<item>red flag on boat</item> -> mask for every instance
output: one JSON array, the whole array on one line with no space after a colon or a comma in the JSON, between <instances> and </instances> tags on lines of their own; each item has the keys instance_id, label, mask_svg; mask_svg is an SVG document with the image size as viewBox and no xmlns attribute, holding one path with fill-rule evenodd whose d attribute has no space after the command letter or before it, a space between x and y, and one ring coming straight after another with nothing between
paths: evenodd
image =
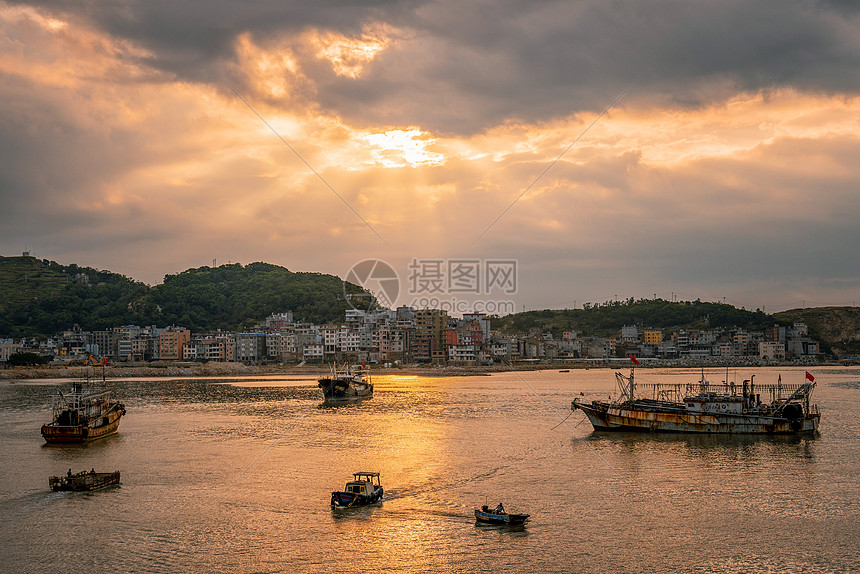
<instances>
[{"instance_id":1,"label":"red flag on boat","mask_svg":"<svg viewBox=\"0 0 860 574\"><path fill-rule=\"evenodd\" d=\"M640 364L638 360L636 359L635 355L633 356L631 356L631 360L634 364L638 365Z\"/></svg>"},{"instance_id":2,"label":"red flag on boat","mask_svg":"<svg viewBox=\"0 0 860 574\"><path fill-rule=\"evenodd\" d=\"M806 375L806 379L808 379L810 381L814 382L814 378L807 370Z\"/></svg>"}]
</instances>

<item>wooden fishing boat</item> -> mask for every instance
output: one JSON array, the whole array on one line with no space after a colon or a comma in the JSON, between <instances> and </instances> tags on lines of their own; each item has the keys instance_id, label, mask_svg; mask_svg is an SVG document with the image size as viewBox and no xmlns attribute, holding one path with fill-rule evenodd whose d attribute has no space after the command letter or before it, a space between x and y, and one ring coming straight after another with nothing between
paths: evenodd
<instances>
[{"instance_id":1,"label":"wooden fishing boat","mask_svg":"<svg viewBox=\"0 0 860 574\"><path fill-rule=\"evenodd\" d=\"M84 471L74 474L73 475L70 468L66 476L60 477L54 476L49 478L49 485L52 491L91 491L95 490L119 483L120 479L120 471L101 473L97 473L93 470L88 472Z\"/></svg>"},{"instance_id":2,"label":"wooden fishing boat","mask_svg":"<svg viewBox=\"0 0 860 574\"><path fill-rule=\"evenodd\" d=\"M347 482L343 491L333 491L331 497L331 504L332 508L349 508L371 504L381 501L383 497L383 488L380 482L380 476L378 472L356 472L354 475L354 480Z\"/></svg>"},{"instance_id":3,"label":"wooden fishing boat","mask_svg":"<svg viewBox=\"0 0 860 574\"><path fill-rule=\"evenodd\" d=\"M815 434L821 417L818 408L809 401L815 384L813 376L807 372L805 381L799 385L784 385L779 377L777 384L762 385L754 383L754 375L740 385L727 381L720 384L712 384L703 377L698 383L684 385L657 383L635 384L632 370L629 377L616 373L620 397L617 401L592 401L589 405L575 399L571 406L584 412L597 431L668 432L726 434ZM650 391L651 397L643 396L642 389ZM762 397L769 395L771 402L763 402Z\"/></svg>"},{"instance_id":4,"label":"wooden fishing boat","mask_svg":"<svg viewBox=\"0 0 860 574\"><path fill-rule=\"evenodd\" d=\"M52 421L41 426L41 434L48 444L64 443L83 443L102 438L117 432L121 417L127 413L124 404L113 398L111 390L77 382L74 382L69 393L58 392L53 401L53 412Z\"/></svg>"},{"instance_id":5,"label":"wooden fishing boat","mask_svg":"<svg viewBox=\"0 0 860 574\"><path fill-rule=\"evenodd\" d=\"M501 525L523 525L529 518L530 514L512 514L505 512L501 504L495 509L489 509L487 505L482 506L481 509L475 509L475 516L477 521L483 523Z\"/></svg>"},{"instance_id":6,"label":"wooden fishing boat","mask_svg":"<svg viewBox=\"0 0 860 574\"><path fill-rule=\"evenodd\" d=\"M352 402L373 398L373 385L368 371L361 366L353 365L340 369L333 367L331 376L319 379L318 385L322 390L325 402L329 404L337 404L347 402Z\"/></svg>"}]
</instances>

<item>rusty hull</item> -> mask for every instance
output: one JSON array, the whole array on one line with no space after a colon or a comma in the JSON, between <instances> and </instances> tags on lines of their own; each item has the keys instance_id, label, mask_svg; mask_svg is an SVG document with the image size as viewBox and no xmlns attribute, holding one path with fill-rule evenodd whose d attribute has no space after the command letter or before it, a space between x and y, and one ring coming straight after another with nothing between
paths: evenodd
<instances>
[{"instance_id":1,"label":"rusty hull","mask_svg":"<svg viewBox=\"0 0 860 574\"><path fill-rule=\"evenodd\" d=\"M96 426L85 424L67 426L52 424L42 425L41 432L44 439L48 444L71 444L88 442L108 436L117 432L124 410L113 410L103 417L97 419L100 423L104 423L103 419L107 418L107 424L100 424Z\"/></svg>"},{"instance_id":2,"label":"rusty hull","mask_svg":"<svg viewBox=\"0 0 860 574\"><path fill-rule=\"evenodd\" d=\"M574 409L578 408L584 412L596 430L650 432L705 433L736 434L794 434L811 433L817 430L819 419L818 413L811 414L803 419L794 421L774 416L755 414L717 414L689 413L679 408L655 408L650 405L626 404L613 404L596 401L588 405L574 401L572 405Z\"/></svg>"}]
</instances>

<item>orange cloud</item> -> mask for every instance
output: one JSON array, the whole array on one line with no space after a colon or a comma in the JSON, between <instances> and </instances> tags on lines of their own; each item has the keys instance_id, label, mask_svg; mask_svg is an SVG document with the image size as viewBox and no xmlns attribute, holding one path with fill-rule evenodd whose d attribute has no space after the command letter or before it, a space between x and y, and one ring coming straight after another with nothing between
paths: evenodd
<instances>
[{"instance_id":1,"label":"orange cloud","mask_svg":"<svg viewBox=\"0 0 860 574\"><path fill-rule=\"evenodd\" d=\"M536 123L509 120L478 133L459 136L434 132L422 125L354 125L322 106L310 66L329 66L334 75L360 81L384 51L398 49L391 30L369 30L355 39L316 28L262 41L249 32L238 37L223 71L265 123L226 87L178 79L148 67L148 51L70 19L62 21L32 8L0 8L0 73L12 79L0 91L44 131L39 136L56 147L38 157L30 181L49 174L63 183L49 189L57 209L56 244L62 245L63 226L77 225L76 234L98 234L99 267L133 259L138 268L116 268L146 280L212 260L267 260L297 269L341 273L368 255L395 259L503 252L551 269L560 262L609 269L627 263L630 249L670 250L714 229L739 238L764 221L774 229L804 221L848 223L858 213L849 205L858 175L855 159L860 101L789 90L766 94L739 94L731 101L698 109L620 107L609 112L574 147L569 147L595 117L584 113ZM10 235L35 227L32 214L11 226ZM469 245L510 205L514 205L473 248ZM386 239L383 245L351 208Z\"/></svg>"}]
</instances>

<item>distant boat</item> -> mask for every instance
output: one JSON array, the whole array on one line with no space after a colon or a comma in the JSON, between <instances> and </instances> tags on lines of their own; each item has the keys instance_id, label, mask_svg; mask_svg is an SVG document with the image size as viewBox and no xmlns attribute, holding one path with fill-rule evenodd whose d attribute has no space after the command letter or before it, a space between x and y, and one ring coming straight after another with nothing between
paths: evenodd
<instances>
[{"instance_id":1,"label":"distant boat","mask_svg":"<svg viewBox=\"0 0 860 574\"><path fill-rule=\"evenodd\" d=\"M114 399L111 390L93 387L76 381L72 386L71 392L65 394L59 391L53 400L53 421L41 427L41 434L48 444L62 443L83 443L102 438L117 432L121 417L127 413L124 404Z\"/></svg>"},{"instance_id":2,"label":"distant boat","mask_svg":"<svg viewBox=\"0 0 860 574\"><path fill-rule=\"evenodd\" d=\"M95 490L119 483L120 479L120 472L118 471L103 473L90 472L84 471L74 474L69 470L66 476L60 477L55 476L49 478L49 485L52 491L91 491Z\"/></svg>"},{"instance_id":3,"label":"distant boat","mask_svg":"<svg viewBox=\"0 0 860 574\"><path fill-rule=\"evenodd\" d=\"M566 370L560 370L559 373L568 373L570 372L569 369L564 369Z\"/></svg>"},{"instance_id":4,"label":"distant boat","mask_svg":"<svg viewBox=\"0 0 860 574\"><path fill-rule=\"evenodd\" d=\"M356 472L352 481L347 482L343 491L333 491L331 497L331 504L332 508L348 508L372 504L381 501L383 496L383 488L380 482L380 476L378 472Z\"/></svg>"},{"instance_id":5,"label":"distant boat","mask_svg":"<svg viewBox=\"0 0 860 574\"><path fill-rule=\"evenodd\" d=\"M810 396L815 385L813 376L807 372L805 383L798 385L783 385L780 377L777 384L754 385L754 375L739 386L734 383L711 384L703 375L699 383L685 384L652 383L636 385L633 370L629 377L616 373L620 397L614 401L593 401L589 404L581 403L575 398L570 408L583 410L595 430L729 434L793 434L814 433L818 427L820 416L817 406L810 403ZM636 393L640 387L650 390L651 398L645 398ZM769 393L772 401L765 404L760 398Z\"/></svg>"},{"instance_id":6,"label":"distant boat","mask_svg":"<svg viewBox=\"0 0 860 574\"><path fill-rule=\"evenodd\" d=\"M501 504L495 509L489 509L487 505L482 506L481 509L475 509L475 517L478 522L501 525L523 525L529 518L530 514L510 514L505 512Z\"/></svg>"},{"instance_id":7,"label":"distant boat","mask_svg":"<svg viewBox=\"0 0 860 574\"><path fill-rule=\"evenodd\" d=\"M331 376L319 379L318 386L322 389L324 400L329 403L353 402L373 397L373 387L369 372L361 365L353 365L340 369L333 366Z\"/></svg>"}]
</instances>

